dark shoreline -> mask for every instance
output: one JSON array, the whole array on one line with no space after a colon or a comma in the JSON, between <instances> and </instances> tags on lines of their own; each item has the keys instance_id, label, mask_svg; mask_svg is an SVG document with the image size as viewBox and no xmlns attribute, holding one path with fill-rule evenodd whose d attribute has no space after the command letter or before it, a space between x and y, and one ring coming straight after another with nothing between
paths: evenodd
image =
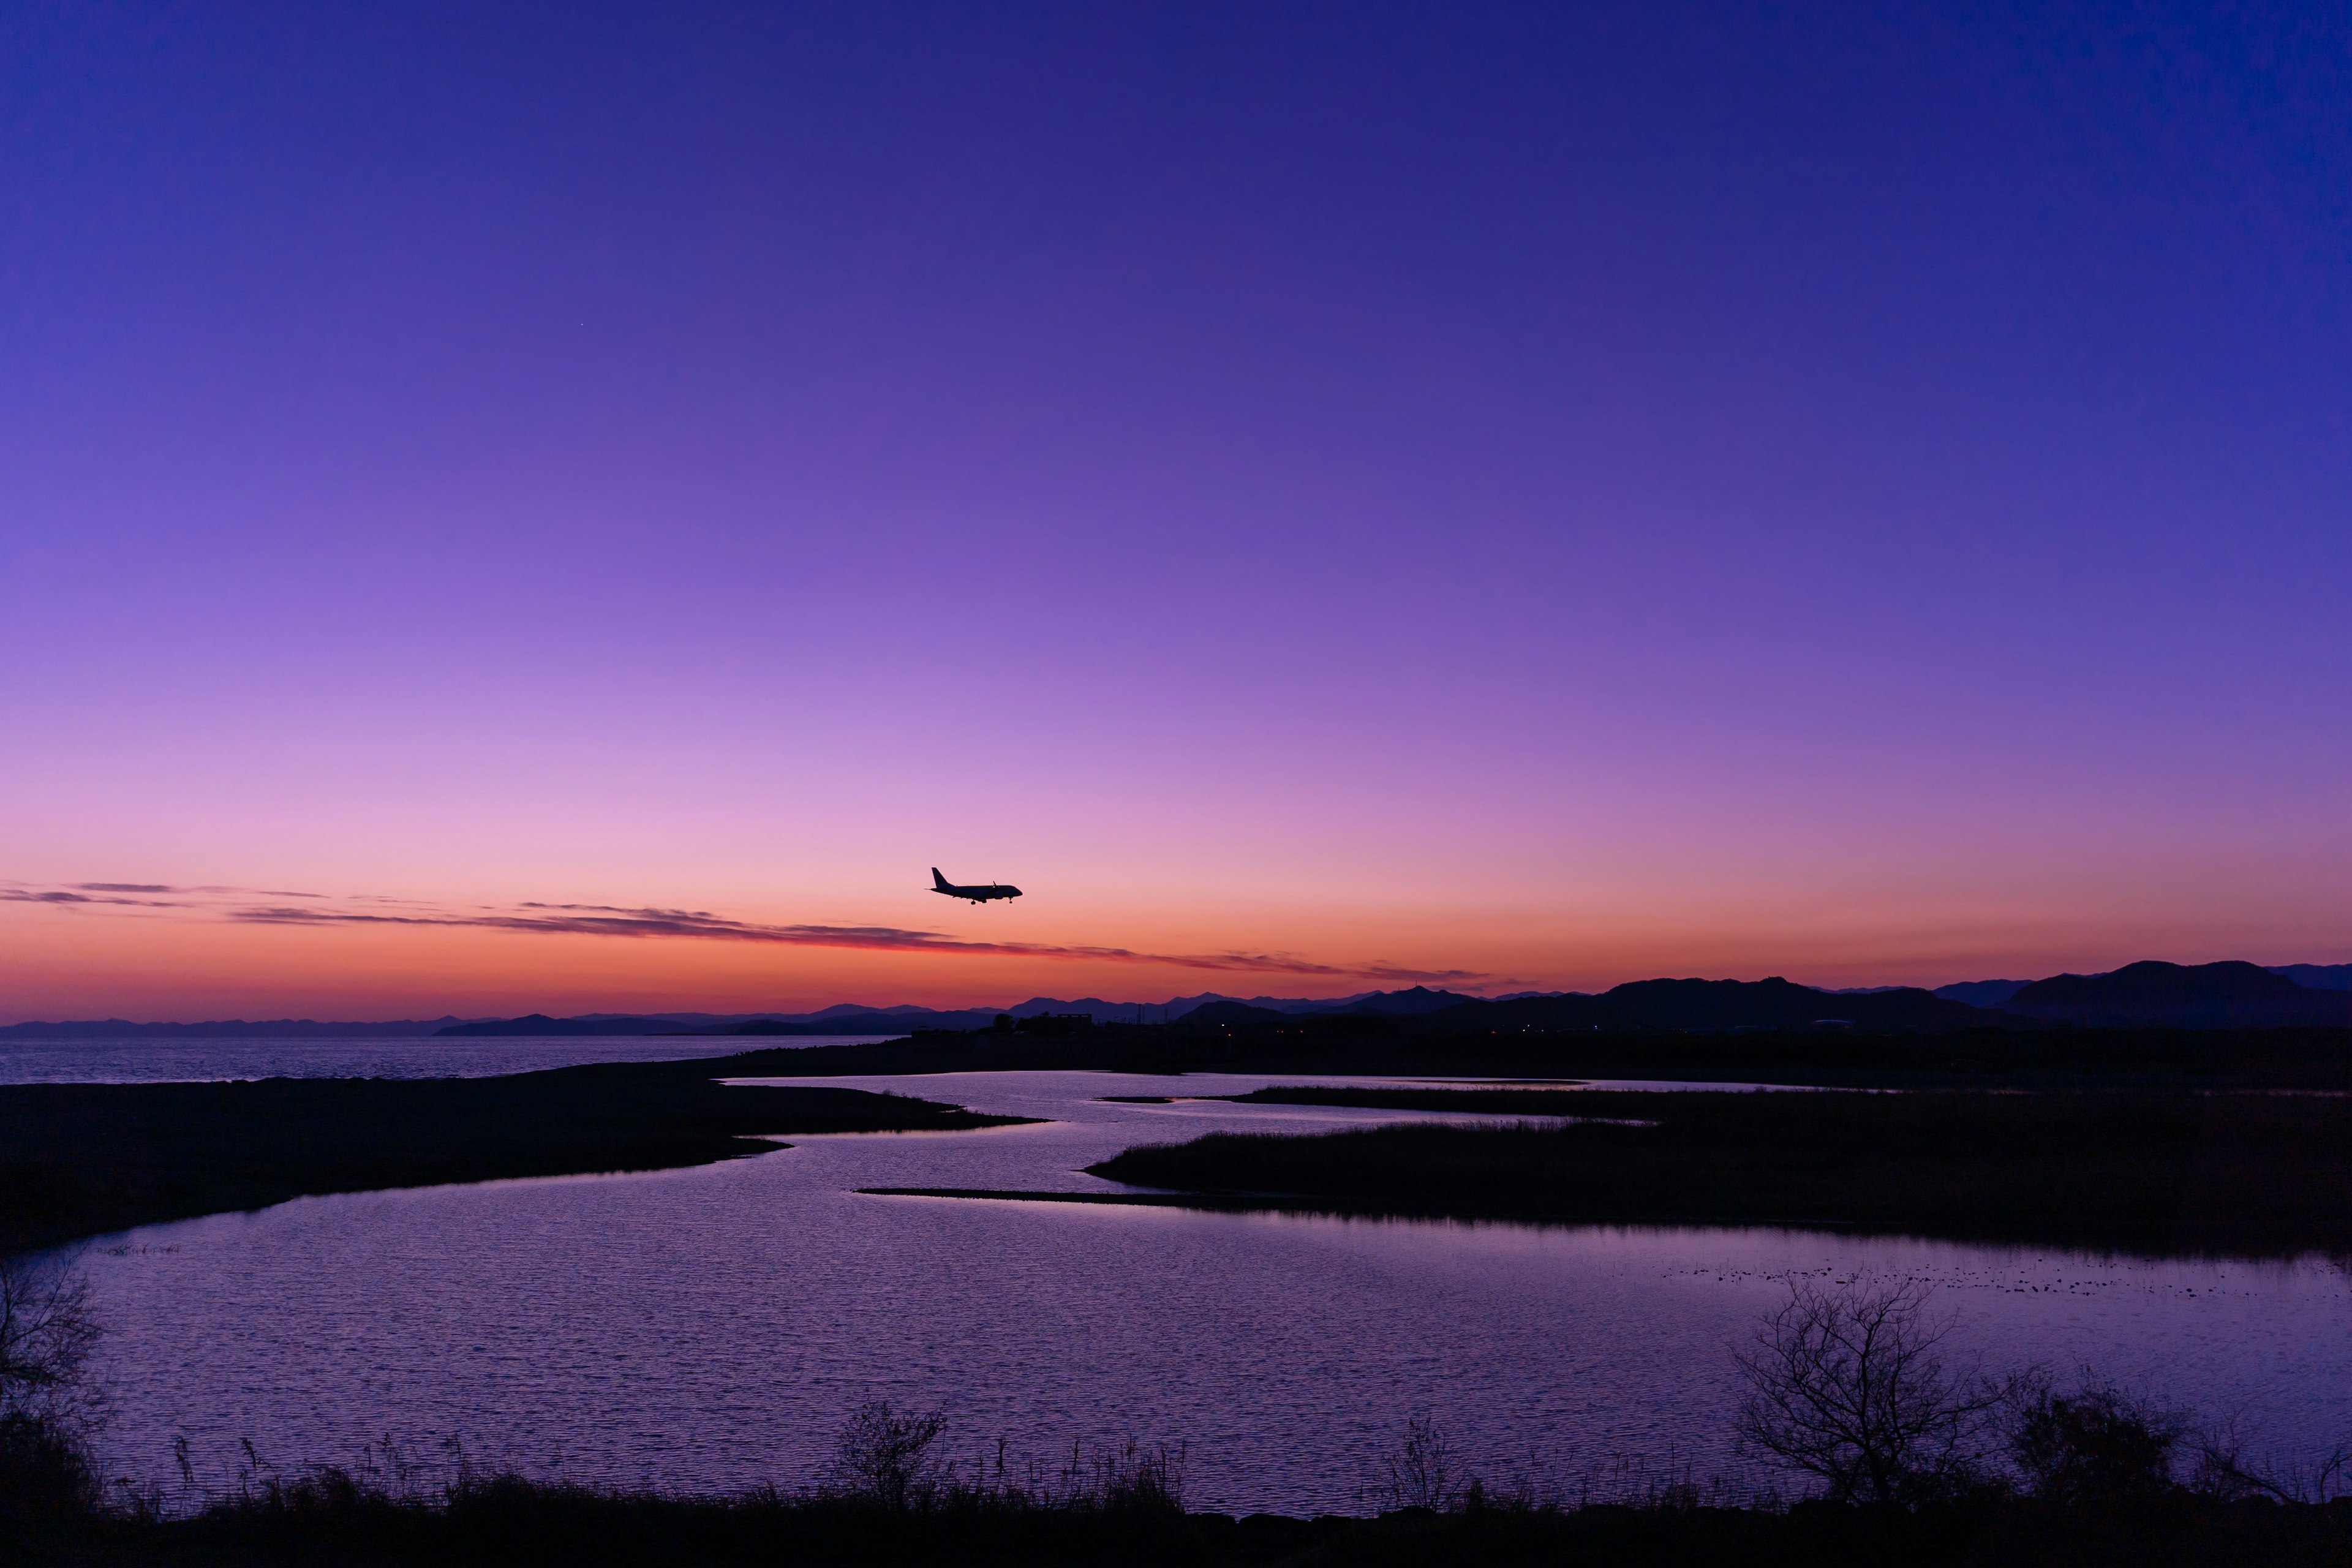
<instances>
[{"instance_id":1,"label":"dark shoreline","mask_svg":"<svg viewBox=\"0 0 2352 1568\"><path fill-rule=\"evenodd\" d=\"M1631 1221L1603 1214L1517 1212L1502 1216L1466 1214L1444 1207L1380 1202L1360 1202L1294 1193L1178 1192L1096 1193L1051 1190L931 1187L877 1187L853 1189L859 1195L929 1197L995 1202L1037 1202L1100 1206L1154 1207L1234 1214L1287 1214L1353 1218L1446 1220L1468 1223L1486 1221L1548 1226L1738 1227L1746 1226L1846 1230L1858 1228L1855 1222L1829 1219L1742 1215L1685 1215L1671 1221Z\"/></svg>"},{"instance_id":2,"label":"dark shoreline","mask_svg":"<svg viewBox=\"0 0 2352 1568\"><path fill-rule=\"evenodd\" d=\"M2007 1094L1945 1090L1882 1095L1706 1091L1361 1089L1303 1086L1230 1097L1239 1101L1584 1117L1583 1121L1391 1124L1326 1133L1213 1133L1179 1145L1143 1145L1087 1168L1090 1174L1168 1194L1194 1206L1604 1225L1758 1225L1901 1234L1956 1241L2168 1256L2281 1258L2313 1252L2352 1258L2352 1101L2339 1097L2123 1089Z\"/></svg>"},{"instance_id":3,"label":"dark shoreline","mask_svg":"<svg viewBox=\"0 0 2352 1568\"><path fill-rule=\"evenodd\" d=\"M416 1568L444 1564L634 1568L803 1563L816 1565L1045 1564L1069 1568L1141 1563L1180 1568L1275 1568L1278 1565L1584 1564L1596 1568L2235 1568L2243 1563L2340 1564L2352 1551L2352 1510L2343 1504L2221 1499L2182 1491L2069 1505L2013 1494L1933 1502L1913 1509L1808 1503L1781 1508L1717 1504L1676 1493L1567 1507L1510 1500L1363 1515L1216 1514L1118 1498L1007 1504L988 1500L893 1510L852 1499L759 1492L730 1498L611 1490L491 1476L440 1501L389 1498L333 1472L222 1502L192 1518L109 1518L28 1521L0 1536L0 1562L53 1568Z\"/></svg>"},{"instance_id":4,"label":"dark shoreline","mask_svg":"<svg viewBox=\"0 0 2352 1568\"><path fill-rule=\"evenodd\" d=\"M492 1078L416 1079L278 1079L247 1082L0 1086L0 1255L159 1222L261 1207L299 1196L505 1179L675 1169L773 1152L775 1136L832 1132L967 1130L1024 1121L908 1097L828 1087L721 1086L719 1078L766 1076L773 1052L674 1062L601 1064Z\"/></svg>"},{"instance_id":5,"label":"dark shoreline","mask_svg":"<svg viewBox=\"0 0 2352 1568\"><path fill-rule=\"evenodd\" d=\"M1620 1077L1858 1088L2030 1089L2043 1102L2096 1084L2109 1105L2247 1088L2329 1089L2347 1077L2352 1031L2049 1031L2014 1039L1770 1034L1733 1037L1428 1037L1371 1021L1307 1030L1207 1037L1157 1026L1110 1026L1060 1039L981 1032L845 1046L791 1047L667 1062L594 1064L478 1079L270 1079L258 1082L0 1086L0 1254L202 1214L253 1209L302 1195L526 1177L673 1169L768 1152L763 1137L835 1131L961 1130L1022 1121L894 1095L814 1085L721 1087L719 1079L1067 1070L1572 1079ZM2016 1226L1965 1216L1902 1215L1843 1201L1730 1203L1703 1193L1663 1202L1573 1193L1498 1197L1475 1182L1408 1192L1313 1180L1234 1180L1194 1165L1180 1177L1123 1165L1114 1179L1187 1192L1157 1205L1588 1224L1769 1224L1916 1232L1962 1239L2269 1256L2303 1247L2352 1250L2352 1218L2314 1228L2303 1215L2282 1226L2207 1213L2186 1242L2171 1221ZM1506 1089L1291 1089L1226 1098L1325 1097L1303 1102L1517 1113L1588 1110L1592 1092L1528 1086ZM2352 1155L2323 1105L2322 1156L2336 1161L2338 1212L2352 1215ZM1078 1194L1023 1192L989 1195L1068 1203ZM2239 1179L2232 1189L2263 1202L2258 1184Z\"/></svg>"},{"instance_id":6,"label":"dark shoreline","mask_svg":"<svg viewBox=\"0 0 2352 1568\"><path fill-rule=\"evenodd\" d=\"M1109 1024L1060 1037L997 1031L932 1032L859 1045L810 1045L761 1051L757 1076L888 1076L1023 1070L1083 1070L1156 1075L1221 1073L1764 1083L1813 1087L2066 1089L2082 1087L2270 1089L2352 1092L2352 1029L1988 1029L1940 1035L1883 1035L1813 1030L1705 1033L1444 1032L1408 1018L1320 1017L1223 1029Z\"/></svg>"}]
</instances>

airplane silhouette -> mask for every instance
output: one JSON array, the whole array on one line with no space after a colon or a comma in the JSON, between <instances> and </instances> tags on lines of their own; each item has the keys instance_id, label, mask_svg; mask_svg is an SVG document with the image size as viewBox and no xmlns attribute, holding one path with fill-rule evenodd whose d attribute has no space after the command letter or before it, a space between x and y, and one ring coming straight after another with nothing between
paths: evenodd
<instances>
[{"instance_id":1,"label":"airplane silhouette","mask_svg":"<svg viewBox=\"0 0 2352 1568\"><path fill-rule=\"evenodd\" d=\"M935 866L932 869L934 883L932 892L967 900L981 905L992 900L1011 900L1023 896L1019 888L1003 884L960 886L948 882Z\"/></svg>"}]
</instances>

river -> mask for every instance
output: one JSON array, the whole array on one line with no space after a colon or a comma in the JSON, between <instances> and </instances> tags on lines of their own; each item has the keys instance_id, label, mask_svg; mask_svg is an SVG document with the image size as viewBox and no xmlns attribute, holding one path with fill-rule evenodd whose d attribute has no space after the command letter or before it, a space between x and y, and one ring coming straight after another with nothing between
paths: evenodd
<instances>
[{"instance_id":1,"label":"river","mask_svg":"<svg viewBox=\"0 0 2352 1568\"><path fill-rule=\"evenodd\" d=\"M1396 1112L1208 1103L1106 1104L1100 1096L1238 1093L1281 1078L1026 1072L814 1080L913 1094L1048 1121L973 1132L797 1137L778 1152L698 1169L320 1197L102 1237L82 1254L110 1331L101 1358L110 1472L180 1489L173 1440L184 1436L202 1489L228 1485L252 1451L276 1468L351 1462L383 1437L436 1462L452 1437L475 1459L585 1480L717 1490L819 1479L844 1414L868 1398L948 1411L952 1452L1054 1460L1076 1441L1181 1444L1192 1507L1357 1511L1410 1415L1435 1414L1481 1474L1572 1496L1613 1476L1752 1479L1729 1444L1738 1390L1730 1354L1795 1278L1915 1277L1930 1282L1960 1357L2097 1375L2242 1430L2257 1454L2305 1460L2352 1436L2352 1289L2336 1264L2178 1261L1767 1229L1548 1227L859 1195L869 1185L1103 1190L1079 1168L1126 1147L1223 1129L1321 1130L1400 1119ZM623 1057L637 1041L509 1042L535 1064Z\"/></svg>"}]
</instances>

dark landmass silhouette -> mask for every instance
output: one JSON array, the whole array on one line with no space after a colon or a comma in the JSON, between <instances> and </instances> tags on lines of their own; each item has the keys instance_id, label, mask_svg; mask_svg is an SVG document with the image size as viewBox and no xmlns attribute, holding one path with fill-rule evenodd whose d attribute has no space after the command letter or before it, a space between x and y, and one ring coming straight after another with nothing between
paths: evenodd
<instances>
[{"instance_id":1,"label":"dark landmass silhouette","mask_svg":"<svg viewBox=\"0 0 2352 1568\"><path fill-rule=\"evenodd\" d=\"M1230 1000L1220 1000L1193 1008L1176 1020L1172 1027L1190 1032L1210 1029L1284 1024L1292 1021L1292 1014Z\"/></svg>"},{"instance_id":2,"label":"dark landmass silhouette","mask_svg":"<svg viewBox=\"0 0 2352 1568\"><path fill-rule=\"evenodd\" d=\"M2095 1025L2165 1024L2178 1026L2352 1026L2352 994L2304 987L2289 977L2247 963L2232 962L2187 966L2149 960L2095 976L2063 974L2022 987L2003 1005L2007 1011L2039 1019Z\"/></svg>"},{"instance_id":3,"label":"dark landmass silhouette","mask_svg":"<svg viewBox=\"0 0 2352 1568\"><path fill-rule=\"evenodd\" d=\"M1336 998L1286 998L1268 996L1235 997L1207 991L1192 996L1172 997L1159 1006L1171 1020L1196 1007L1212 1002L1231 1001L1279 1012L1340 1010L1382 993L1366 992ZM1134 1004L1126 1006L1130 1016Z\"/></svg>"},{"instance_id":4,"label":"dark landmass silhouette","mask_svg":"<svg viewBox=\"0 0 2352 1568\"><path fill-rule=\"evenodd\" d=\"M1430 1032L1488 1033L1573 1033L1591 1032L1648 1033L1656 1027L1633 1013L1600 997L1564 994L1554 996L1529 996L1506 1001L1464 1003L1433 1012L1403 1016L1408 1026Z\"/></svg>"},{"instance_id":5,"label":"dark landmass silhouette","mask_svg":"<svg viewBox=\"0 0 2352 1568\"><path fill-rule=\"evenodd\" d=\"M1561 1079L1622 1079L1892 1088L1977 1087L2015 1089L2177 1084L2207 1089L2352 1090L2352 1029L2225 1028L2194 1029L1989 1026L1949 1032L1826 1029L1674 1031L1613 1019L1604 1026L1590 1021L1598 999L1568 997L1501 1004L1475 1028L1451 1019L1453 1010L1414 1016L1245 1015L1229 1024L1185 1019L1171 1026L1106 1025L1052 1037L1017 1030L928 1031L867 1043L815 1042L766 1053L772 1076L898 1075L1003 1070L1091 1070L1168 1074L1198 1071Z\"/></svg>"},{"instance_id":6,"label":"dark landmass silhouette","mask_svg":"<svg viewBox=\"0 0 2352 1568\"><path fill-rule=\"evenodd\" d=\"M2107 1462L2122 1479L2072 1500L1990 1487L1948 1489L1910 1506L1759 1502L1739 1488L1696 1484L1686 1468L1621 1462L1614 1474L1548 1500L1526 1478L1500 1484L1459 1455L1429 1479L1445 1507L1381 1507L1375 1492L1359 1515L1186 1512L1180 1448L1141 1438L1102 1448L1078 1437L1059 1447L1068 1467L1034 1460L919 1479L897 1503L846 1483L797 1492L770 1486L734 1495L613 1486L479 1465L446 1486L413 1485L365 1467L283 1468L190 1510L73 1507L26 1512L0 1555L43 1568L673 1568L783 1563L815 1568L1402 1568L1467 1563L1481 1568L2244 1568L2246 1564L2338 1565L2352 1558L2352 1512L2342 1505L2174 1485L2138 1485L2127 1460ZM949 1438L985 1451L988 1434L955 1425ZM2136 1453L2110 1437L2095 1457Z\"/></svg>"},{"instance_id":7,"label":"dark landmass silhouette","mask_svg":"<svg viewBox=\"0 0 2352 1568\"><path fill-rule=\"evenodd\" d=\"M2352 1029L2158 1029L2043 1028L1877 1034L1820 1028L1688 1032L1624 1022L1603 998L1565 996L1467 1004L1423 1015L1290 1015L1229 1005L1230 1026L1102 1025L1064 1033L930 1031L863 1045L814 1045L678 1062L612 1064L475 1079L270 1079L257 1083L0 1086L0 1250L317 1193L536 1175L660 1168L761 1152L756 1134L984 1126L1002 1121L911 1100L812 1089L720 1088L716 1079L1035 1068L1740 1081L1929 1089L1959 1083L2005 1089L2185 1087L2220 1109L2223 1089L2352 1090Z\"/></svg>"},{"instance_id":8,"label":"dark landmass silhouette","mask_svg":"<svg viewBox=\"0 0 2352 1568\"><path fill-rule=\"evenodd\" d=\"M1614 1032L1820 1029L1856 1029L1871 1032L1943 1032L2001 1023L2001 1016L1911 987L1869 993L1831 993L1774 978L1759 982L1665 980L1630 983L1597 995L1536 994L1493 1002L1414 988L1391 1006L1365 1002L1337 1011L1284 1014L1224 1003L1208 1005L1177 1020L1175 1027L1192 1030L1332 1026L1349 1020L1389 1018L1431 1033L1611 1031Z\"/></svg>"},{"instance_id":9,"label":"dark landmass silhouette","mask_svg":"<svg viewBox=\"0 0 2352 1568\"><path fill-rule=\"evenodd\" d=\"M1957 983L1933 988L1933 994L1941 998L1979 1007L1997 1008L2032 981L1998 979L1983 981Z\"/></svg>"},{"instance_id":10,"label":"dark landmass silhouette","mask_svg":"<svg viewBox=\"0 0 2352 1568\"><path fill-rule=\"evenodd\" d=\"M1706 1029L1822 1027L1946 1030L2000 1021L1996 1016L1910 987L1864 994L1825 992L1775 977L1762 982L1664 980L1632 983L1594 997L1570 994L1522 995L1508 1001L1490 1001L1419 986L1360 998L1343 1007L1269 1008L1223 998L1166 1016L1179 1026L1203 1027L1328 1018L1412 1018L1455 1029L1531 1028ZM732 1036L885 1034L901 1030L984 1028L1002 1012L1020 1019L1044 1013L1085 1013L1104 1024L1124 1023L1161 1012L1149 1006L1033 1000L1009 1008L856 1010L828 1009L823 1016L761 1017L694 1032ZM440 1032L452 1036L661 1034L687 1032L653 1016L558 1019L534 1014L522 1018L456 1025Z\"/></svg>"},{"instance_id":11,"label":"dark landmass silhouette","mask_svg":"<svg viewBox=\"0 0 2352 1568\"><path fill-rule=\"evenodd\" d=\"M988 1026L996 1016L995 1010L974 1009L951 1012L925 1012L913 1017L880 1013L845 1013L823 1021L754 1020L702 1033L730 1037L761 1037L866 1035L904 1034L912 1026L931 1029L974 1029Z\"/></svg>"},{"instance_id":12,"label":"dark landmass silhouette","mask_svg":"<svg viewBox=\"0 0 2352 1568\"><path fill-rule=\"evenodd\" d=\"M916 1099L825 1087L721 1086L719 1078L767 1076L774 1052L682 1062L604 1064L493 1078L415 1079L277 1079L248 1082L0 1085L0 1253L158 1221L267 1205L299 1195L535 1176L673 1168L768 1152L774 1134L976 1128L1020 1121Z\"/></svg>"},{"instance_id":13,"label":"dark landmass silhouette","mask_svg":"<svg viewBox=\"0 0 2352 1568\"><path fill-rule=\"evenodd\" d=\"M901 1029L985 1027L1000 1012L1015 1017L1085 1014L1099 1024L1174 1023L1208 1005L1228 1003L1286 1016L1437 1014L1475 1003L1590 998L1579 993L1525 992L1482 999L1418 985L1402 991L1361 993L1340 998L1232 997L1211 992L1156 1003L1037 997L1007 1005L940 1009L913 1005L835 1004L812 1012L586 1014L572 1016L338 1022L300 1019L137 1023L121 1019L19 1023L0 1027L0 1038L85 1039L156 1037L392 1037L436 1034L458 1036L609 1036L677 1034L867 1035ZM2010 1022L2050 1021L2057 1011L2018 1012L2005 1005L2018 993L2042 982L1995 980L1954 983L1927 991L1913 987L1814 988L1776 979L1760 982L1659 980L1631 983L1608 993L1627 1024L1679 1028L1762 1028L1800 1026L1814 1019L1843 1019L1858 1028L1968 1026L1960 1015L1938 1012L1918 1000L1923 996L2007 1015ZM2192 1026L2247 1022L2224 1000L2192 995L2168 1014L2161 1005L2134 1005L2116 1021ZM2352 994L2352 963L2267 965L2301 990ZM2308 1015L2289 1002L2272 1007L2285 1024L2331 1024L2341 1016L2326 1005ZM1744 984L1789 988L1771 996L1759 992L1700 992L1693 987Z\"/></svg>"},{"instance_id":14,"label":"dark landmass silhouette","mask_svg":"<svg viewBox=\"0 0 2352 1568\"><path fill-rule=\"evenodd\" d=\"M2249 963L2196 966L2197 979L2180 985L2144 985L2140 976L2181 966L2141 963L2099 977L2062 976L2044 982L1964 982L1940 988L1882 987L1832 991L1773 977L1755 982L1688 978L1632 982L1600 994L1528 993L1493 1001L1422 986L1355 997L1341 1005L1286 1002L1279 1006L1223 997L1176 999L1164 1005L1034 998L1009 1007L951 1010L829 1008L817 1015L761 1016L698 1032L743 1036L806 1036L986 1027L997 1015L1085 1014L1104 1025L1155 1019L1197 1029L1225 1030L1327 1017L1406 1017L1450 1029L1765 1030L1848 1028L1864 1032L1947 1032L1992 1026L2035 1027L2061 1022L2193 1027L2249 1026L2328 1026L2352 1024L2352 993L2331 994ZM562 1020L534 1016L451 1026L449 1034L680 1033L660 1019ZM2100 982L2096 992L2079 994L2059 983ZM2288 966L2330 974L2320 966Z\"/></svg>"},{"instance_id":15,"label":"dark landmass silhouette","mask_svg":"<svg viewBox=\"0 0 2352 1568\"><path fill-rule=\"evenodd\" d=\"M2294 964L2266 966L2271 973L2281 974L2307 988L2336 991L2352 991L2352 963L2327 965L2298 963Z\"/></svg>"},{"instance_id":16,"label":"dark landmass silhouette","mask_svg":"<svg viewBox=\"0 0 2352 1568\"><path fill-rule=\"evenodd\" d=\"M627 1037L682 1032L675 1022L648 1016L604 1016L559 1018L535 1014L516 1018L478 1021L451 1026L436 1032L442 1037Z\"/></svg>"},{"instance_id":17,"label":"dark landmass silhouette","mask_svg":"<svg viewBox=\"0 0 2352 1568\"><path fill-rule=\"evenodd\" d=\"M2030 1094L1933 1091L1892 1095L1719 1093L1697 1090L1359 1089L1318 1086L1265 1089L1235 1100L1498 1114L1513 1120L1486 1128L1422 1122L1318 1134L1215 1133L1181 1144L1141 1146L1087 1168L1089 1173L1135 1186L1178 1191L1234 1206L1591 1223L1760 1224L1860 1229L1962 1239L2220 1256L2280 1257L2315 1249L2352 1256L2352 1100L2341 1097L2119 1089ZM1525 1120L1538 1115L1587 1119L1548 1125Z\"/></svg>"},{"instance_id":18,"label":"dark landmass silhouette","mask_svg":"<svg viewBox=\"0 0 2352 1568\"><path fill-rule=\"evenodd\" d=\"M1916 987L1861 994L1832 994L1775 977L1754 983L1692 979L1633 982L1601 994L1595 1000L1654 1027L1685 1029L1855 1027L1877 1031L1914 1029L1934 1031L1972 1027L1994 1020L1985 1010L1938 997Z\"/></svg>"},{"instance_id":19,"label":"dark landmass silhouette","mask_svg":"<svg viewBox=\"0 0 2352 1568\"><path fill-rule=\"evenodd\" d=\"M1303 1009L1282 1009L1292 1012L1320 1012L1367 1015L1401 1016L1433 1013L1470 1002L1486 1000L1443 990L1433 990L1418 984L1405 990L1372 994L1344 1005Z\"/></svg>"},{"instance_id":20,"label":"dark landmass silhouette","mask_svg":"<svg viewBox=\"0 0 2352 1568\"><path fill-rule=\"evenodd\" d=\"M1937 996L1982 1007L1996 1008L2004 1006L2019 992L2036 981L2001 979L1951 984L1933 988ZM2352 963L2327 965L2300 963L2262 966L2271 973L2286 977L2299 986L2316 990L2352 991Z\"/></svg>"}]
</instances>

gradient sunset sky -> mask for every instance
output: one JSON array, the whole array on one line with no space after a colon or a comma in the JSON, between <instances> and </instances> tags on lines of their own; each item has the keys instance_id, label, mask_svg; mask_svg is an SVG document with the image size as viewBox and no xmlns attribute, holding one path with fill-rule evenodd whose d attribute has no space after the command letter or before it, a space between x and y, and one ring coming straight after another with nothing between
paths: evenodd
<instances>
[{"instance_id":1,"label":"gradient sunset sky","mask_svg":"<svg viewBox=\"0 0 2352 1568\"><path fill-rule=\"evenodd\" d=\"M1025 996L1594 988L1660 973L1891 984L2107 968L2137 958L2352 961L2352 13L2340 6L620 5L18 5L0 29L0 1021L1000 1003ZM930 895L929 867L1029 893L981 910Z\"/></svg>"}]
</instances>

